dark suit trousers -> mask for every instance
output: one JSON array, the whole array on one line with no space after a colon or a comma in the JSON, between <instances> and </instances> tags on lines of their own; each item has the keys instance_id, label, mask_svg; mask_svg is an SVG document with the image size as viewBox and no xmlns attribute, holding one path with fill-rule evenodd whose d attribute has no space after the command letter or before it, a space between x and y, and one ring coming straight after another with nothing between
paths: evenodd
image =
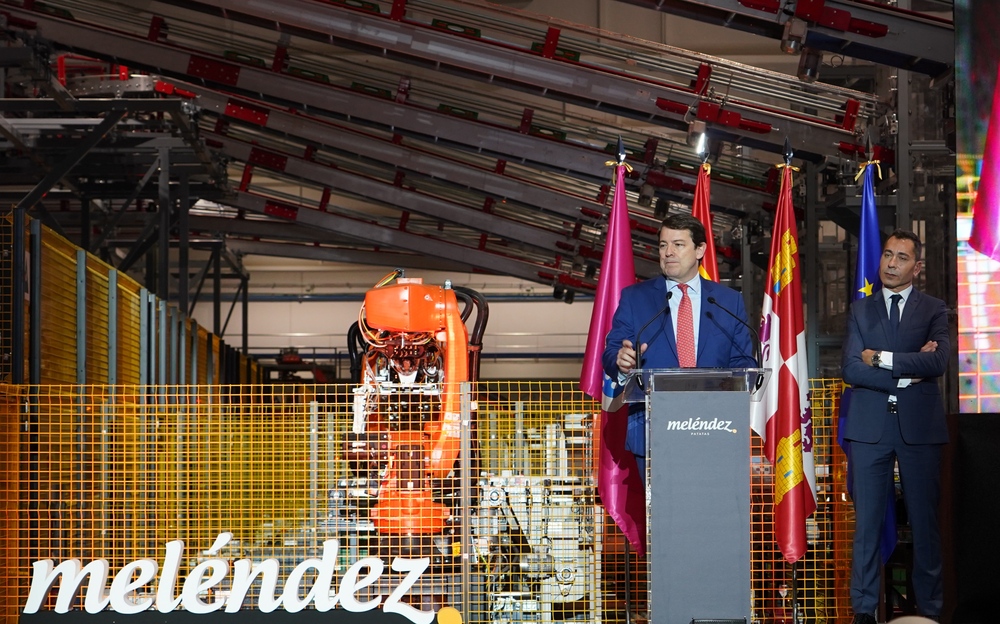
<instances>
[{"instance_id":1,"label":"dark suit trousers","mask_svg":"<svg viewBox=\"0 0 1000 624\"><path fill-rule=\"evenodd\" d=\"M940 484L941 444L906 444L902 438L898 421L906 414L886 414L884 429L880 440L875 443L851 442L854 503L856 514L851 589L852 606L855 613L875 613L879 601L880 553L880 536L887 500L888 484L893 478L894 460L898 460L902 489L913 537L913 569L912 578L918 611L923 616L940 616L943 596L941 542L937 518Z\"/></svg>"}]
</instances>

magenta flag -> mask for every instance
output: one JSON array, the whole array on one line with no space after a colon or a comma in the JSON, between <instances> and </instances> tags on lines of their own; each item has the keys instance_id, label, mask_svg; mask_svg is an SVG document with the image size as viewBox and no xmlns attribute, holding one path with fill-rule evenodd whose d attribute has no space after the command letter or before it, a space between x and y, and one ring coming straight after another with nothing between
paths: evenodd
<instances>
[{"instance_id":1,"label":"magenta flag","mask_svg":"<svg viewBox=\"0 0 1000 624\"><path fill-rule=\"evenodd\" d=\"M616 181L606 240L600 270L580 382L582 392L596 399L601 399L603 384L603 370L601 358L604 348L606 335L610 331L613 317L618 305L622 289L635 283L635 271L629 217L624 181L625 165L617 165L616 170Z\"/></svg>"},{"instance_id":2,"label":"magenta flag","mask_svg":"<svg viewBox=\"0 0 1000 624\"><path fill-rule=\"evenodd\" d=\"M603 406L615 383L603 373L602 360L606 337L611 328L613 316L617 308L622 289L635 283L634 261L624 177L626 165L616 166L616 181L608 230L597 287L580 382L581 390L593 398L602 400ZM615 412L601 411L598 480L598 491L607 513L613 519L640 556L645 553L645 514L643 482L639 474L634 456L624 448L627 425L627 406Z\"/></svg>"},{"instance_id":3,"label":"magenta flag","mask_svg":"<svg viewBox=\"0 0 1000 624\"><path fill-rule=\"evenodd\" d=\"M977 194L975 199L972 228L969 243L973 249L1000 262L1000 74L998 80L994 90L991 113Z\"/></svg>"}]
</instances>

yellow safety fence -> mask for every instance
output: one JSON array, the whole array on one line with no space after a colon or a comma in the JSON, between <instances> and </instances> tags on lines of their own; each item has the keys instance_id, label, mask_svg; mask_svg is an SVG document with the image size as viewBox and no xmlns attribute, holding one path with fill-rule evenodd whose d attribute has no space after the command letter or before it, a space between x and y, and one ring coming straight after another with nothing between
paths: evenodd
<instances>
[{"instance_id":1,"label":"yellow safety fence","mask_svg":"<svg viewBox=\"0 0 1000 624\"><path fill-rule=\"evenodd\" d=\"M145 364L146 381L159 383L178 381L210 385L228 382L248 383L262 379L262 370L256 361L225 347L222 340L147 290L126 274L81 249L49 228L30 222L24 233L25 256L21 274L14 275L14 230L12 213L7 213L0 224L0 308L0 346L5 354L13 353L13 341L21 341L23 380L32 382L31 365L37 365L37 381L42 384L89 383L143 384L142 371ZM13 287L16 278L24 281L23 335L14 337ZM0 359L0 381L12 382L13 360ZM229 371L222 370L227 357L239 360ZM37 339L37 357L31 361L32 339ZM32 308L37 309L37 327L32 327Z\"/></svg>"},{"instance_id":2,"label":"yellow safety fence","mask_svg":"<svg viewBox=\"0 0 1000 624\"><path fill-rule=\"evenodd\" d=\"M439 613L439 622L624 622L627 598L635 619L646 617L645 562L634 557L627 575L623 537L604 512L596 492L594 429L599 407L570 382L485 382L474 385L464 404L473 423L464 440L466 454L453 477L430 482L421 476L422 445L390 444L389 430L424 430L439 398L433 393L399 393L379 399L384 427L359 436L354 388L342 385L206 386L0 386L4 412L0 434L4 508L0 553L0 602L3 622L15 622L30 600L40 609L58 609L60 585L30 591L33 561L108 561L109 579L132 562L151 558L164 573L170 562L167 543L183 540L184 554L172 556L182 580L198 567L223 566L227 577L199 594L199 600L252 608L268 598L259 581L240 600L239 561L277 561L273 575L278 599L295 566L310 558L331 558L331 591L369 575L372 585L348 594L358 600L382 587L393 557L429 562L399 603ZM798 598L806 622L839 623L849 618L847 588L850 557L851 515L844 491L843 457L836 445L835 423L841 388L839 380L814 380L811 385L819 506L808 525L810 548L796 575ZM793 580L773 541L770 470L755 438L752 467L752 588L754 620L766 624L782 620L791 603L778 592L780 583ZM442 525L402 535L376 527L378 516L423 527L414 519L435 517L444 509ZM140 609L156 599L152 580L119 597ZM80 590L66 589L65 604L83 610L88 593L86 581ZM385 574L354 565L368 557L385 560ZM389 499L403 501L398 509L383 508ZM339 547L335 554L323 550L335 538ZM301 582L300 604L311 580Z\"/></svg>"}]
</instances>

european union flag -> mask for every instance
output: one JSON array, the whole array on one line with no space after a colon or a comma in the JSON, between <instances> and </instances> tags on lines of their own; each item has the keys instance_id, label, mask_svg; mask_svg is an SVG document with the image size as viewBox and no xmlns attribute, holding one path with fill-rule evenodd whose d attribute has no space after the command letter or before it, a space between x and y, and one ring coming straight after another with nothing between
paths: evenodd
<instances>
[{"instance_id":1,"label":"european union flag","mask_svg":"<svg viewBox=\"0 0 1000 624\"><path fill-rule=\"evenodd\" d=\"M881 245L875 201L873 178L878 166L873 164L868 164L864 171L858 252L854 288L852 300L860 299L873 294L881 288L879 273L881 250Z\"/></svg>"},{"instance_id":2,"label":"european union flag","mask_svg":"<svg viewBox=\"0 0 1000 624\"><path fill-rule=\"evenodd\" d=\"M877 163L871 162L864 165L861 211L858 252L852 301L864 298L877 292L881 287L879 275L880 260L882 248L875 201L874 184L874 175L878 168ZM880 542L882 559L885 563L891 555L897 542L895 504L895 486L891 483ZM847 493L852 494L852 474L849 441L843 439L842 434L850 399L850 388L846 388L841 400L839 442L847 457Z\"/></svg>"}]
</instances>

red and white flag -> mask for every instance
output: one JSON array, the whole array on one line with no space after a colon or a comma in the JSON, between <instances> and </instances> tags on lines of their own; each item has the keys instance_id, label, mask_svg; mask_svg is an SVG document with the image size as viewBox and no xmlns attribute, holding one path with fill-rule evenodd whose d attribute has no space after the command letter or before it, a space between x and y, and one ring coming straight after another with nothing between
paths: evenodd
<instances>
[{"instance_id":1,"label":"red and white flag","mask_svg":"<svg viewBox=\"0 0 1000 624\"><path fill-rule=\"evenodd\" d=\"M765 454L773 467L773 510L776 541L786 561L793 563L802 557L807 549L806 520L816 509L811 411L797 231L791 195L791 166L782 167L781 187L773 231L768 272L761 316L760 338L763 352L763 367L771 369L771 376L761 401L752 404L751 427L764 441Z\"/></svg>"}]
</instances>

